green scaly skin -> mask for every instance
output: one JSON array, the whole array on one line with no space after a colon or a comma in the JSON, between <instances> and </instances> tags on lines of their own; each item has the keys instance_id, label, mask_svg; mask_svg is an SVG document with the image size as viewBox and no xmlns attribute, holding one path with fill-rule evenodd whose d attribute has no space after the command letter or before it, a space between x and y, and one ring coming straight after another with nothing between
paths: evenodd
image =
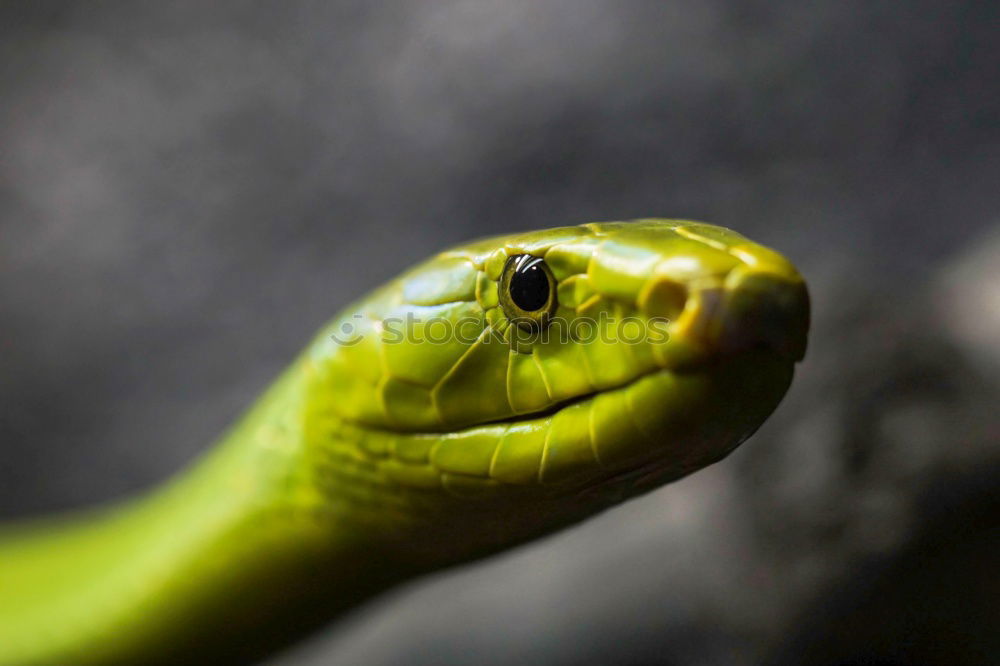
<instances>
[{"instance_id":1,"label":"green scaly skin","mask_svg":"<svg viewBox=\"0 0 1000 666\"><path fill-rule=\"evenodd\" d=\"M729 230L693 222L641 220L558 228L479 241L438 254L352 306L326 327L248 413L195 467L138 499L109 509L6 528L0 533L0 664L171 663L259 658L401 580L510 547L585 518L608 506L716 462L753 433L782 399L805 347L809 304L802 278L785 258ZM543 256L558 285L556 319L571 323L586 318L614 326L628 318L665 335L620 340L557 335L531 340L506 318L497 286L508 255ZM461 323L458 335L441 342L443 322ZM398 326L409 314L431 324Z\"/></svg>"}]
</instances>

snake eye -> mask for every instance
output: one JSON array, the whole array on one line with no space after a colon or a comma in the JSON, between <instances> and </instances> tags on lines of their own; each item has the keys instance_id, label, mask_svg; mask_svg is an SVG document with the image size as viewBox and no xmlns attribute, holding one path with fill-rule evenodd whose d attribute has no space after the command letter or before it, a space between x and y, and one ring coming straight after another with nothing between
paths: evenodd
<instances>
[{"instance_id":1,"label":"snake eye","mask_svg":"<svg viewBox=\"0 0 1000 666\"><path fill-rule=\"evenodd\" d=\"M503 270L500 281L500 302L507 317L524 329L535 330L545 326L556 306L556 297L555 280L550 270L542 258L529 255L516 255L508 258Z\"/></svg>"}]
</instances>

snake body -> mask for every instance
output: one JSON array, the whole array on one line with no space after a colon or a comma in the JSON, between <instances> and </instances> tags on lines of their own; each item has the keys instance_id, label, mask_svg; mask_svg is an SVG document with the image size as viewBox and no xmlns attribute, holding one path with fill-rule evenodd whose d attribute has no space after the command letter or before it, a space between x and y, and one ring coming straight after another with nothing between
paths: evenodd
<instances>
[{"instance_id":1,"label":"snake body","mask_svg":"<svg viewBox=\"0 0 1000 666\"><path fill-rule=\"evenodd\" d=\"M0 529L0 664L168 663L251 660L278 648L388 587L423 573L484 556L574 523L612 504L702 468L726 455L755 431L782 399L805 347L809 307L803 279L784 257L721 227L674 220L641 220L566 227L481 240L437 254L347 308L326 326L248 412L193 466L164 485L121 505Z\"/></svg>"}]
</instances>

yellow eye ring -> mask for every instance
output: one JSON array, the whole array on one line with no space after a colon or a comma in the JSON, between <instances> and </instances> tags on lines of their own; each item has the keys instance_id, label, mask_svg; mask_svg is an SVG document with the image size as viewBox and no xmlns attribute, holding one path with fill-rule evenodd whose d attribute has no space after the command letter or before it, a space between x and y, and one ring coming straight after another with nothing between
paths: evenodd
<instances>
[{"instance_id":1,"label":"yellow eye ring","mask_svg":"<svg viewBox=\"0 0 1000 666\"><path fill-rule=\"evenodd\" d=\"M499 300L504 312L509 320L524 330L535 331L542 329L547 325L557 306L556 291L557 284L551 271L542 258L524 254L509 257L504 266L499 285Z\"/></svg>"}]
</instances>

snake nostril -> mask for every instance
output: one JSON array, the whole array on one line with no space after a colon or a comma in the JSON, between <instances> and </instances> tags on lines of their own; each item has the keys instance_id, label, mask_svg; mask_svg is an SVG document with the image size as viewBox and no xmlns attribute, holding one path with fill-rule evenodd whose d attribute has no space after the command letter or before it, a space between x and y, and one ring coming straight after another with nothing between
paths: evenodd
<instances>
[{"instance_id":1,"label":"snake nostril","mask_svg":"<svg viewBox=\"0 0 1000 666\"><path fill-rule=\"evenodd\" d=\"M659 317L672 320L676 319L683 310L688 297L688 290L684 284L676 280L665 277L658 277L650 282L646 289L640 295L638 304L647 317Z\"/></svg>"}]
</instances>

